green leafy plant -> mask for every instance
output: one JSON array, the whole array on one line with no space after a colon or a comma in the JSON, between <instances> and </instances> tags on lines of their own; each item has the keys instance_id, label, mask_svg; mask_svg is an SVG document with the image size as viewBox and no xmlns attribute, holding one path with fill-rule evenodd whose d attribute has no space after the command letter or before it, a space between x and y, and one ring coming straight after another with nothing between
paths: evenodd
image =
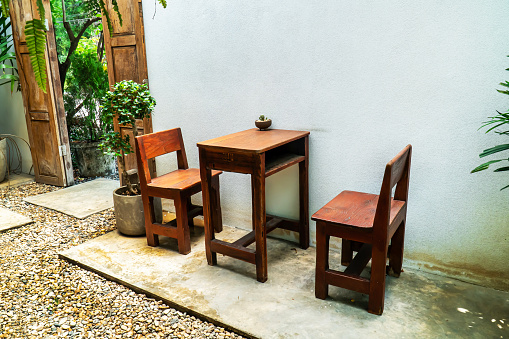
<instances>
[{"instance_id":1,"label":"green leafy plant","mask_svg":"<svg viewBox=\"0 0 509 339\"><path fill-rule=\"evenodd\" d=\"M31 63L34 73L35 78L39 88L46 93L46 69L45 58L46 34L47 28L45 24L45 10L42 0L37 0L36 3L39 18L34 18L26 22L25 29L26 40ZM84 0L85 3L98 7L103 16L105 17L111 35L112 33L112 27L111 18L106 9L106 5L105 0ZM6 18L9 16L9 0L0 0L0 10ZM122 25L122 17L120 13L117 0L112 0L113 9L116 13L119 19L120 25ZM158 0L161 5L166 9L166 0Z\"/></svg>"},{"instance_id":2,"label":"green leafy plant","mask_svg":"<svg viewBox=\"0 0 509 339\"><path fill-rule=\"evenodd\" d=\"M15 54L12 50L12 34L8 33L8 30L11 25L8 16L4 16L2 11L0 14L0 70L1 68L0 76L0 80L7 80L0 83L0 85L10 84L11 89L11 93L13 93L14 89L19 89L19 79L17 67L15 65L16 58Z\"/></svg>"},{"instance_id":3,"label":"green leafy plant","mask_svg":"<svg viewBox=\"0 0 509 339\"><path fill-rule=\"evenodd\" d=\"M40 19L35 18L26 22L24 31L28 50L34 76L39 88L45 93L47 92L46 84L47 82L47 78L45 54L46 40L46 33L47 29L44 22L45 14L45 10L41 0L37 0L37 7Z\"/></svg>"},{"instance_id":4,"label":"green leafy plant","mask_svg":"<svg viewBox=\"0 0 509 339\"><path fill-rule=\"evenodd\" d=\"M488 118L491 120L484 122L480 129L485 127L489 127L485 133L493 132L505 136L509 135L509 129L505 130L497 130L497 129L509 123L509 112L501 112L497 111L498 115ZM501 144L496 146L486 149L481 153L479 155L480 159L503 151L509 150L509 144ZM491 160L480 165L473 169L470 173L476 173L488 169L491 165L505 161L509 161L509 158L502 158L500 159ZM496 168L493 172L502 172L509 171L509 166L501 166L503 167ZM509 82L506 81L499 84L509 89ZM509 90L505 89L506 90L496 90L503 94L509 95ZM501 190L509 188L509 185L502 187Z\"/></svg>"},{"instance_id":5,"label":"green leafy plant","mask_svg":"<svg viewBox=\"0 0 509 339\"><path fill-rule=\"evenodd\" d=\"M260 121L265 121L270 120L269 118L264 115L260 115L258 119Z\"/></svg>"},{"instance_id":6,"label":"green leafy plant","mask_svg":"<svg viewBox=\"0 0 509 339\"><path fill-rule=\"evenodd\" d=\"M92 38L99 37L95 41L99 61L102 61L104 53L104 38L102 30L101 17L101 10L97 3L93 1L85 1L73 0L57 1L55 0L51 2L51 10L55 32L60 80L62 88L62 93L64 93L67 76L71 69L75 53L84 40Z\"/></svg>"},{"instance_id":7,"label":"green leafy plant","mask_svg":"<svg viewBox=\"0 0 509 339\"><path fill-rule=\"evenodd\" d=\"M101 99L101 119L104 124L112 124L114 119L117 118L120 125L131 124L134 137L138 136L138 130L136 124L136 119L141 119L149 117L156 104L155 99L151 96L147 85L124 80L115 84L112 91L108 91L105 96ZM118 132L111 132L104 135L104 140L99 146L103 153L117 157L119 161L121 174L124 181L130 194L135 195L139 194L138 189L132 185L126 171L124 155L129 154L133 152L128 135L123 136Z\"/></svg>"},{"instance_id":8,"label":"green leafy plant","mask_svg":"<svg viewBox=\"0 0 509 339\"><path fill-rule=\"evenodd\" d=\"M76 50L73 57L72 65L67 76L64 97L64 106L66 113L67 125L70 139L74 141L97 141L101 139L104 133L112 132L112 125L103 123L99 118L99 112L100 100L108 91L108 75L106 69L105 63L100 61L97 54L96 46L98 37L93 38L83 38Z\"/></svg>"}]
</instances>

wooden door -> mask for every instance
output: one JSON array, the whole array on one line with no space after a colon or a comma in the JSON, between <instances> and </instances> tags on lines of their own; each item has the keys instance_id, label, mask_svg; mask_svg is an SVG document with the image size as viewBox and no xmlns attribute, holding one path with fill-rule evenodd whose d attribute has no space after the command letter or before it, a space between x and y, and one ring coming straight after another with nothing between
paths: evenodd
<instances>
[{"instance_id":1,"label":"wooden door","mask_svg":"<svg viewBox=\"0 0 509 339\"><path fill-rule=\"evenodd\" d=\"M47 94L40 90L34 78L27 47L24 32L25 23L35 16L38 18L36 0L11 0L10 14L19 75L20 79L26 119L36 182L44 183L59 186L69 186L74 184L71 158L58 66L53 24L51 20L49 0L42 0L46 11L48 30L47 34L46 55L47 79Z\"/></svg>"},{"instance_id":2,"label":"wooden door","mask_svg":"<svg viewBox=\"0 0 509 339\"><path fill-rule=\"evenodd\" d=\"M111 1L107 2L107 9L111 19L113 32L110 36L106 19L103 15L103 25L105 40L105 49L108 67L108 75L110 88L117 82L124 80L132 80L138 83L148 83L148 79L144 35L142 4L141 0L117 0L120 13L121 13L123 22L121 26L117 15L113 10ZM115 131L119 132L123 135L130 135L131 146L135 149L131 125L120 125L115 120L114 125ZM152 133L152 128L151 119L145 119L137 122L139 134ZM133 153L125 156L126 169L129 170L137 169L136 157ZM151 168L153 171L153 161Z\"/></svg>"}]
</instances>

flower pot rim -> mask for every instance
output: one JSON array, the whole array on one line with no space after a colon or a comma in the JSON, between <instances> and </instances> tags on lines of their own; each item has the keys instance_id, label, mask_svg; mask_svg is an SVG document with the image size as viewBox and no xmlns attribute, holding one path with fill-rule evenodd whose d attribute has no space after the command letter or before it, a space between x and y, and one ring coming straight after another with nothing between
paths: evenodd
<instances>
[{"instance_id":1,"label":"flower pot rim","mask_svg":"<svg viewBox=\"0 0 509 339\"><path fill-rule=\"evenodd\" d=\"M132 198L141 197L141 194L133 195L125 195L117 193L117 192L121 192L123 190L127 190L127 185L126 185L119 187L114 190L113 192L115 195L124 197L128 198ZM132 186L137 186L139 190L139 184L135 184Z\"/></svg>"}]
</instances>

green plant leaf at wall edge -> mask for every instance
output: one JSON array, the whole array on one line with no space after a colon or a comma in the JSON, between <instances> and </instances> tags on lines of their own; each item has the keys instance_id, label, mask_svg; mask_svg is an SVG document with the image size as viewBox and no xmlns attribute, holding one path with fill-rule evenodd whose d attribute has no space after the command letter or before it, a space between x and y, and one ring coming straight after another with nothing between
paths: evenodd
<instances>
[{"instance_id":1,"label":"green plant leaf at wall edge","mask_svg":"<svg viewBox=\"0 0 509 339\"><path fill-rule=\"evenodd\" d=\"M504 166L506 167L501 167L494 170L494 172L498 172L509 171L509 166Z\"/></svg>"},{"instance_id":2,"label":"green plant leaf at wall edge","mask_svg":"<svg viewBox=\"0 0 509 339\"><path fill-rule=\"evenodd\" d=\"M482 158L483 157L497 153L505 150L509 150L509 144L502 144L486 149L478 156Z\"/></svg>"},{"instance_id":3,"label":"green plant leaf at wall edge","mask_svg":"<svg viewBox=\"0 0 509 339\"><path fill-rule=\"evenodd\" d=\"M489 168L489 165L503 161L507 159L500 159L498 160L492 160L482 164L478 166L471 171L471 173L474 173L485 170Z\"/></svg>"}]
</instances>

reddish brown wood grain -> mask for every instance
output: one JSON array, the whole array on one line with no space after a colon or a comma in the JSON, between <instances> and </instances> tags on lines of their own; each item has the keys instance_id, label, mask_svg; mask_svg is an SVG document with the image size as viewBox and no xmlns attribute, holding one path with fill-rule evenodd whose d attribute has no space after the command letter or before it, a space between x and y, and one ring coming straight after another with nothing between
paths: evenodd
<instances>
[{"instance_id":1,"label":"reddish brown wood grain","mask_svg":"<svg viewBox=\"0 0 509 339\"><path fill-rule=\"evenodd\" d=\"M311 133L307 131L298 131L273 129L262 131L255 128L213 139L197 143L198 147L208 150L225 151L231 151L237 153L262 153L306 136Z\"/></svg>"},{"instance_id":2,"label":"reddish brown wood grain","mask_svg":"<svg viewBox=\"0 0 509 339\"><path fill-rule=\"evenodd\" d=\"M256 264L257 281L264 282L268 279L267 268L267 248L266 241L267 233L279 226L299 232L301 248L307 248L309 244L308 173L308 131L293 131L272 129L264 131L252 129L198 143L200 155L200 169L204 207L205 225L205 243L207 260L210 266L217 264L217 252ZM218 202L214 201L211 175L214 169L251 175L252 209L252 216L253 232L232 243L215 240L214 229L218 227L218 222L213 220L213 211L217 209ZM300 221L284 220L277 217L266 215L265 187L265 178L297 163L299 167L299 197ZM256 250L254 251L245 247L255 241Z\"/></svg>"},{"instance_id":3,"label":"reddish brown wood grain","mask_svg":"<svg viewBox=\"0 0 509 339\"><path fill-rule=\"evenodd\" d=\"M204 210L190 204L190 196L197 193L202 189L199 169L189 169L180 127L169 130L136 137L136 153L138 164L141 191L144 207L147 241L150 246L158 246L158 235L166 236L177 239L180 254L187 254L191 251L189 223L195 215ZM149 159L171 152L177 152L177 161L179 169L152 179L149 167ZM153 197L165 198L174 200L176 213L176 224L160 224L155 222ZM212 171L212 182L215 190L219 195L219 182L218 177L221 171ZM220 210L215 212L220 214ZM219 200L218 195L215 199Z\"/></svg>"},{"instance_id":4,"label":"reddish brown wood grain","mask_svg":"<svg viewBox=\"0 0 509 339\"><path fill-rule=\"evenodd\" d=\"M389 266L387 271L394 276L400 276L402 264L410 168L412 146L408 145L394 158L386 166L384 177L379 195L350 191L342 192L313 215L311 219L317 221L317 254L316 261L315 294L317 298L323 299L327 297L328 285L333 285L367 294L369 295L368 311L374 314L381 315L384 309L386 266L387 256L389 256ZM329 241L330 236L342 238L342 250L341 263L349 265L344 272L330 270L328 261ZM360 274L371 258L371 273L370 280L360 277ZM396 185L395 196L391 197L392 189ZM358 251L357 255L352 259L352 254L354 250ZM366 244L359 248L358 241Z\"/></svg>"}]
</instances>

